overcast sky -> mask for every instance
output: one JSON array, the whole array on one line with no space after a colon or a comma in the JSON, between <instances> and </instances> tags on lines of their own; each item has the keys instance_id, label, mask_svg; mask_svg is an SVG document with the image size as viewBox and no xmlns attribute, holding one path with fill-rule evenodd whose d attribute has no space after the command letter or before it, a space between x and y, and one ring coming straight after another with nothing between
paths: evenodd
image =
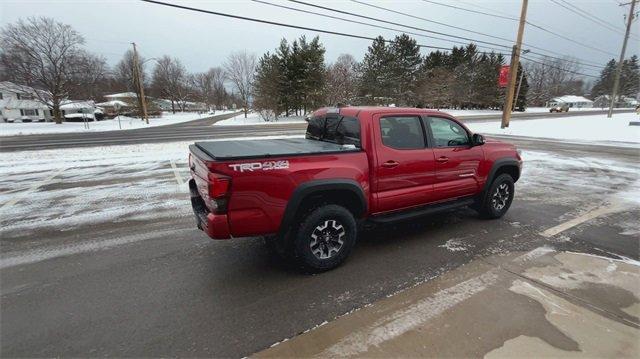
<instances>
[{"instance_id":1,"label":"overcast sky","mask_svg":"<svg viewBox=\"0 0 640 359\"><path fill-rule=\"evenodd\" d=\"M134 0L106 1L19 1L0 1L0 26L28 16L47 16L71 25L85 37L87 49L104 56L111 65L115 64L132 42L136 42L142 55L148 58L166 54L179 57L191 72L204 71L210 67L221 65L230 52L244 50L260 55L275 48L281 38L294 39L305 33L310 38L318 33L257 23L166 7ZM526 28L524 38L525 43L561 54L571 55L584 60L601 64L618 55L621 47L624 29L624 16L629 7L617 6L618 0L585 1L569 0L572 4L616 26L619 32L614 32L576 15L548 0L530 0L527 20L564 36L600 49L605 53L583 47L530 26ZM374 37L378 34L391 39L397 32L296 12L246 0L228 1L180 1L164 0L185 6L297 25ZM417 0L397 1L362 0L362 1L478 32L511 39L515 39L518 22L463 11ZM305 0L316 4L439 32L504 44L507 42L376 9L347 0L333 1ZM329 63L342 53L350 53L358 59L362 58L370 41L319 33L326 50L326 58ZM446 4L513 17L519 17L521 1L449 0L437 0ZM282 0L263 0L272 3L345 17L350 17ZM420 44L449 47L455 45L450 42L414 36ZM639 54L639 42L630 39L627 54ZM640 33L637 21L631 30L636 36ZM597 73L598 69L584 67L582 72ZM364 23L372 20L358 19ZM389 27L398 26L377 23Z\"/></svg>"}]
</instances>

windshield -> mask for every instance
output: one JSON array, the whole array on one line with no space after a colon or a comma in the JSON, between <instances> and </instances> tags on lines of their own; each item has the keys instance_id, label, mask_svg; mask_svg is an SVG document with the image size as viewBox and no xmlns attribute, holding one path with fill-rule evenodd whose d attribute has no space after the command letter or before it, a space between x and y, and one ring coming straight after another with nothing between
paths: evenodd
<instances>
[{"instance_id":1,"label":"windshield","mask_svg":"<svg viewBox=\"0 0 640 359\"><path fill-rule=\"evenodd\" d=\"M306 133L306 138L316 140L340 144L350 144L360 148L360 125L358 120L354 117L338 116L317 116L312 118L308 121L308 125Z\"/></svg>"}]
</instances>

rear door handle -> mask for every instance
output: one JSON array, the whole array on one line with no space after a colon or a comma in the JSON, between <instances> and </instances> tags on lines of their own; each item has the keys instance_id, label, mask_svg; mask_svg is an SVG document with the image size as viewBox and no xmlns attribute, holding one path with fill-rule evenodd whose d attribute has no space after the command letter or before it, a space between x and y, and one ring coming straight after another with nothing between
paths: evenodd
<instances>
[{"instance_id":1,"label":"rear door handle","mask_svg":"<svg viewBox=\"0 0 640 359\"><path fill-rule=\"evenodd\" d=\"M449 158L444 156L442 156L435 160L440 163L445 163L449 161Z\"/></svg>"},{"instance_id":2,"label":"rear door handle","mask_svg":"<svg viewBox=\"0 0 640 359\"><path fill-rule=\"evenodd\" d=\"M393 168L398 166L399 164L398 162L391 160L390 161L384 162L382 165L382 167L389 168Z\"/></svg>"}]
</instances>

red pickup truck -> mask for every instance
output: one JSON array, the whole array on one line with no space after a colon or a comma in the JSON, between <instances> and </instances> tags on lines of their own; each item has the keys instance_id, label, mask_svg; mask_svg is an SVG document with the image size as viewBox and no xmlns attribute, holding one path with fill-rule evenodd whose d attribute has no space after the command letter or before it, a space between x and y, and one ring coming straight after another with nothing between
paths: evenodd
<instances>
[{"instance_id":1,"label":"red pickup truck","mask_svg":"<svg viewBox=\"0 0 640 359\"><path fill-rule=\"evenodd\" d=\"M473 134L454 117L439 111L411 108L365 107L343 107L318 109L309 119L305 138L271 139L248 141L213 141L197 142L190 146L189 164L192 178L189 182L192 203L198 227L213 239L226 239L234 237L265 236L272 249L310 271L322 271L336 267L345 260L354 246L359 228L365 223L383 223L407 219L462 206L470 206L487 218L500 218L509 209L514 195L514 184L520 177L522 161L514 145L495 141L486 141L480 134Z\"/></svg>"}]
</instances>

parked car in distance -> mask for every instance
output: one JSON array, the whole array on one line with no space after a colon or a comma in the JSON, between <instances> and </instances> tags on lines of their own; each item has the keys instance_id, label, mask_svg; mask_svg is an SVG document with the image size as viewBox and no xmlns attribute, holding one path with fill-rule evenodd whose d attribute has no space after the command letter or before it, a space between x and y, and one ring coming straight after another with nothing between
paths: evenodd
<instances>
[{"instance_id":1,"label":"parked car in distance","mask_svg":"<svg viewBox=\"0 0 640 359\"><path fill-rule=\"evenodd\" d=\"M335 268L347 258L355 244L358 231L366 223L379 224L411 219L436 212L469 205L486 218L499 218L507 212L514 197L514 185L520 177L522 160L514 145L474 135L457 119L443 112L413 108L365 107L343 107L318 109L309 119L305 138L274 139L251 141L202 141L190 146L189 166L192 177L189 182L192 204L198 227L213 239L227 239L237 237L265 236L272 251L310 271L316 272Z\"/></svg>"},{"instance_id":2,"label":"parked car in distance","mask_svg":"<svg viewBox=\"0 0 640 359\"><path fill-rule=\"evenodd\" d=\"M568 112L569 110L569 106L566 104L561 104L563 105L558 105L550 108L549 111L551 113L558 112Z\"/></svg>"}]
</instances>

